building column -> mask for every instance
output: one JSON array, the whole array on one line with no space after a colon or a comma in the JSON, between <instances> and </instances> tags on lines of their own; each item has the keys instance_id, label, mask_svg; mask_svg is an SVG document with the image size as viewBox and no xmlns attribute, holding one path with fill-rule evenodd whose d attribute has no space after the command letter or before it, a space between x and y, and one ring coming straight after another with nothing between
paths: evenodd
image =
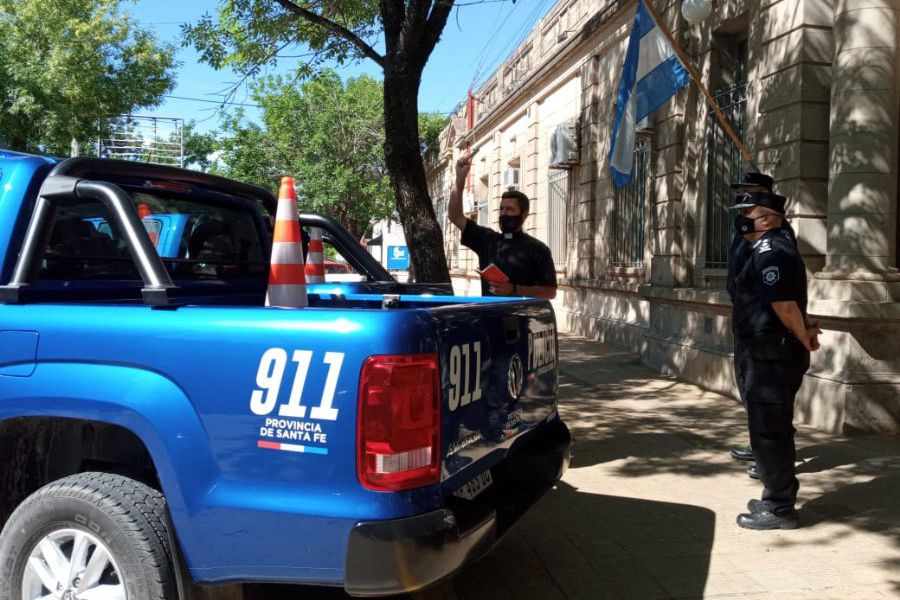
<instances>
[{"instance_id":1,"label":"building column","mask_svg":"<svg viewBox=\"0 0 900 600\"><path fill-rule=\"evenodd\" d=\"M539 162L540 102L534 101L528 105L523 162L520 173L523 191L531 200L530 216L525 227L533 235L538 238L542 237L540 219L546 217L546 205L547 201L546 194L540 195L538 191L539 174L538 169ZM546 231L546 225L542 229ZM539 218L539 214L544 216Z\"/></svg>"},{"instance_id":2,"label":"building column","mask_svg":"<svg viewBox=\"0 0 900 600\"><path fill-rule=\"evenodd\" d=\"M690 147L686 144L686 117L689 103L704 102L692 83L648 117L653 126L652 146L647 167L651 174L647 198L652 204L648 216L650 220L649 232L651 253L648 280L651 286L662 288L677 288L691 285L690 276L693 266L689 248L693 245L694 231L687 231L685 220L685 201L686 194L696 197L696 186L693 181L685 176L688 166L685 153L696 152L697 144ZM660 8L670 30L677 31L684 22L680 15L680 2L663 2Z\"/></svg>"},{"instance_id":3,"label":"building column","mask_svg":"<svg viewBox=\"0 0 900 600\"><path fill-rule=\"evenodd\" d=\"M826 265L816 278L844 280L897 280L896 249L898 164L898 81L896 67L898 56L898 8L895 0L837 0L834 17L835 53L831 102L830 171L828 201Z\"/></svg>"},{"instance_id":4,"label":"building column","mask_svg":"<svg viewBox=\"0 0 900 600\"><path fill-rule=\"evenodd\" d=\"M597 143L600 133L599 113L600 97L600 57L595 55L588 58L582 67L581 79L580 148L580 165L572 171L576 177L573 204L576 208L573 223L574 239L567 244L574 252L575 265L569 260L570 275L587 280L594 279L594 236L596 228L596 203L594 197L594 186L598 178L598 171L601 161L597 151Z\"/></svg>"},{"instance_id":5,"label":"building column","mask_svg":"<svg viewBox=\"0 0 900 600\"><path fill-rule=\"evenodd\" d=\"M489 199L488 222L493 223L496 219L496 214L499 208L499 200L500 196L505 189L503 185L502 144L503 131L498 129L493 134L493 149L490 155L490 177L489 181L492 182L489 191Z\"/></svg>"},{"instance_id":6,"label":"building column","mask_svg":"<svg viewBox=\"0 0 900 600\"><path fill-rule=\"evenodd\" d=\"M752 143L763 171L775 175L775 192L787 197L788 217L797 235L801 253L810 273L823 269L827 247L826 221L828 198L830 139L830 102L832 91L834 48L834 12L831 2L804 0L800 2L781 2L760 8L758 15L751 13L751 39L750 52L759 85L752 87L748 106L751 123Z\"/></svg>"},{"instance_id":7,"label":"building column","mask_svg":"<svg viewBox=\"0 0 900 600\"><path fill-rule=\"evenodd\" d=\"M830 155L825 266L810 284L809 314L823 323L822 349L813 355L813 364L796 407L802 419L826 429L852 431L900 432L900 275L896 267L898 160L898 129L900 122L900 78L897 70L900 11L895 0L834 0L834 51L830 119Z\"/></svg>"}]
</instances>

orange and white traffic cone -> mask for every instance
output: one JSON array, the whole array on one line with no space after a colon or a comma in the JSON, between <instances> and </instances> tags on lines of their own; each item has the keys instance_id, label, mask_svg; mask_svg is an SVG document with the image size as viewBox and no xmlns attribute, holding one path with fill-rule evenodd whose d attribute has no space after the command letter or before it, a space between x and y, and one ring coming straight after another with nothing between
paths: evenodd
<instances>
[{"instance_id":1,"label":"orange and white traffic cone","mask_svg":"<svg viewBox=\"0 0 900 600\"><path fill-rule=\"evenodd\" d=\"M322 238L322 232L321 228L314 227L310 229L310 238L307 252L305 273L307 283L325 283L324 248Z\"/></svg>"},{"instance_id":2,"label":"orange and white traffic cone","mask_svg":"<svg viewBox=\"0 0 900 600\"><path fill-rule=\"evenodd\" d=\"M297 200L292 177L282 177L280 186L273 239L268 288L266 298L266 306L289 307L307 307L307 298L303 256L297 208Z\"/></svg>"},{"instance_id":3,"label":"orange and white traffic cone","mask_svg":"<svg viewBox=\"0 0 900 600\"><path fill-rule=\"evenodd\" d=\"M144 225L153 246L156 247L159 240L159 231L154 231L154 223L146 221L152 218L153 214L151 208L145 203L138 203L138 215Z\"/></svg>"}]
</instances>

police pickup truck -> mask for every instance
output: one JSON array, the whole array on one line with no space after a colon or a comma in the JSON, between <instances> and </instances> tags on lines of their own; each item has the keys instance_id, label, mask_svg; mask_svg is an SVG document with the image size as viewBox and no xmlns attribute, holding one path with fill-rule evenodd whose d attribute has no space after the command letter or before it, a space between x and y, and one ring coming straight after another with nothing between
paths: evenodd
<instances>
[{"instance_id":1,"label":"police pickup truck","mask_svg":"<svg viewBox=\"0 0 900 600\"><path fill-rule=\"evenodd\" d=\"M307 309L264 307L275 198L267 191L214 176L163 166L80 158L61 161L0 151L0 526L0 599L186 599L274 583L341 586L352 595L377 596L422 589L482 556L561 475L567 463L569 435L557 412L557 339L552 306L539 300L453 297L445 287L398 284L344 229L325 217L301 214L301 225L323 227L327 244L353 268L360 281L310 285Z\"/></svg>"}]
</instances>

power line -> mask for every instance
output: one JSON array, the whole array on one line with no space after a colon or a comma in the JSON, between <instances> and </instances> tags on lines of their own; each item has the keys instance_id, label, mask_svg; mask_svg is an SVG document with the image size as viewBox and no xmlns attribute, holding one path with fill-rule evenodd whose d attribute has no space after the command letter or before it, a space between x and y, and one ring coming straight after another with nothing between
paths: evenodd
<instances>
[{"instance_id":1,"label":"power line","mask_svg":"<svg viewBox=\"0 0 900 600\"><path fill-rule=\"evenodd\" d=\"M248 103L244 103L225 100L214 100L198 98L170 95L164 95L165 98L176 99L181 100L215 104L222 105L236 106L254 108L263 109L262 105Z\"/></svg>"},{"instance_id":2,"label":"power line","mask_svg":"<svg viewBox=\"0 0 900 600\"><path fill-rule=\"evenodd\" d=\"M463 72L468 71L475 67L473 81L476 79L488 49L496 40L496 37L491 37L482 48L480 52L476 54L472 60ZM445 94L435 103L438 107L448 97L454 88L452 84L446 88ZM502 29L516 8L515 3L513 8L509 13L504 21L498 29ZM492 31L502 10L501 6L495 16L494 23L491 28ZM476 62L478 63L476 67Z\"/></svg>"},{"instance_id":3,"label":"power line","mask_svg":"<svg viewBox=\"0 0 900 600\"><path fill-rule=\"evenodd\" d=\"M456 7L473 6L471 5L487 4L494 3L509 2L510 0L474 0L466 2L457 2L453 5ZM511 0L515 5L516 0Z\"/></svg>"},{"instance_id":4,"label":"power line","mask_svg":"<svg viewBox=\"0 0 900 600\"><path fill-rule=\"evenodd\" d=\"M506 51L513 44L517 44L534 26L540 16L544 14L547 0L543 0L524 22L523 26L518 29L500 52L489 64L489 68L484 70L488 73L492 73L498 60L503 58ZM480 52L476 54L466 70L471 69L478 62L473 74L472 87L477 89L479 84L478 80L482 73L484 66L484 60L488 51L498 39L495 35L483 46ZM458 2L453 6L458 7L481 4L506 2L510 0L480 0L469 2ZM516 8L516 0L512 0L513 6L497 30L502 30L511 17ZM440 105L452 91L453 87L448 87L445 93L436 104ZM455 108L449 111L432 111L444 114L453 114L460 107L458 102ZM495 25L500 14L499 10L494 20Z\"/></svg>"},{"instance_id":5,"label":"power line","mask_svg":"<svg viewBox=\"0 0 900 600\"><path fill-rule=\"evenodd\" d=\"M516 33L488 65L484 72L489 73L493 73L499 65L500 62L507 56L509 51L516 47L533 28L539 19L545 12L548 0L543 0L540 4L535 5L535 9ZM484 82L478 82L479 85Z\"/></svg>"},{"instance_id":6,"label":"power line","mask_svg":"<svg viewBox=\"0 0 900 600\"><path fill-rule=\"evenodd\" d=\"M222 105L236 106L263 109L264 107L258 104L235 102L212 100L208 99L169 95L164 95L163 97L168 98L189 101ZM437 110L421 110L422 113L448 115L455 111Z\"/></svg>"},{"instance_id":7,"label":"power line","mask_svg":"<svg viewBox=\"0 0 900 600\"><path fill-rule=\"evenodd\" d=\"M473 75L473 82L476 81L481 74L481 70L484 64L485 57L487 56L488 49L492 47L497 38L492 36L482 50L478 58L478 64ZM506 17L497 30L502 30L515 11L516 6L514 3L512 10L510 10ZM498 19L500 12L499 10L495 18L494 25ZM493 24L490 30L494 29Z\"/></svg>"}]
</instances>

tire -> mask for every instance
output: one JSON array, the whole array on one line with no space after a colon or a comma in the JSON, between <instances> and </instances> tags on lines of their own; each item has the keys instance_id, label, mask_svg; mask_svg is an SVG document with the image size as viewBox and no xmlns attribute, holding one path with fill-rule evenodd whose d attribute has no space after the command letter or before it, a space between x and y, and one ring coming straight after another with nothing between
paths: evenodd
<instances>
[{"instance_id":1,"label":"tire","mask_svg":"<svg viewBox=\"0 0 900 600\"><path fill-rule=\"evenodd\" d=\"M178 597L165 519L165 500L161 493L135 480L107 473L90 472L70 476L48 484L27 498L14 512L0 533L0 600L36 599L51 593L61 594L68 600L90 599L95 596L128 600L170 600Z\"/></svg>"}]
</instances>

